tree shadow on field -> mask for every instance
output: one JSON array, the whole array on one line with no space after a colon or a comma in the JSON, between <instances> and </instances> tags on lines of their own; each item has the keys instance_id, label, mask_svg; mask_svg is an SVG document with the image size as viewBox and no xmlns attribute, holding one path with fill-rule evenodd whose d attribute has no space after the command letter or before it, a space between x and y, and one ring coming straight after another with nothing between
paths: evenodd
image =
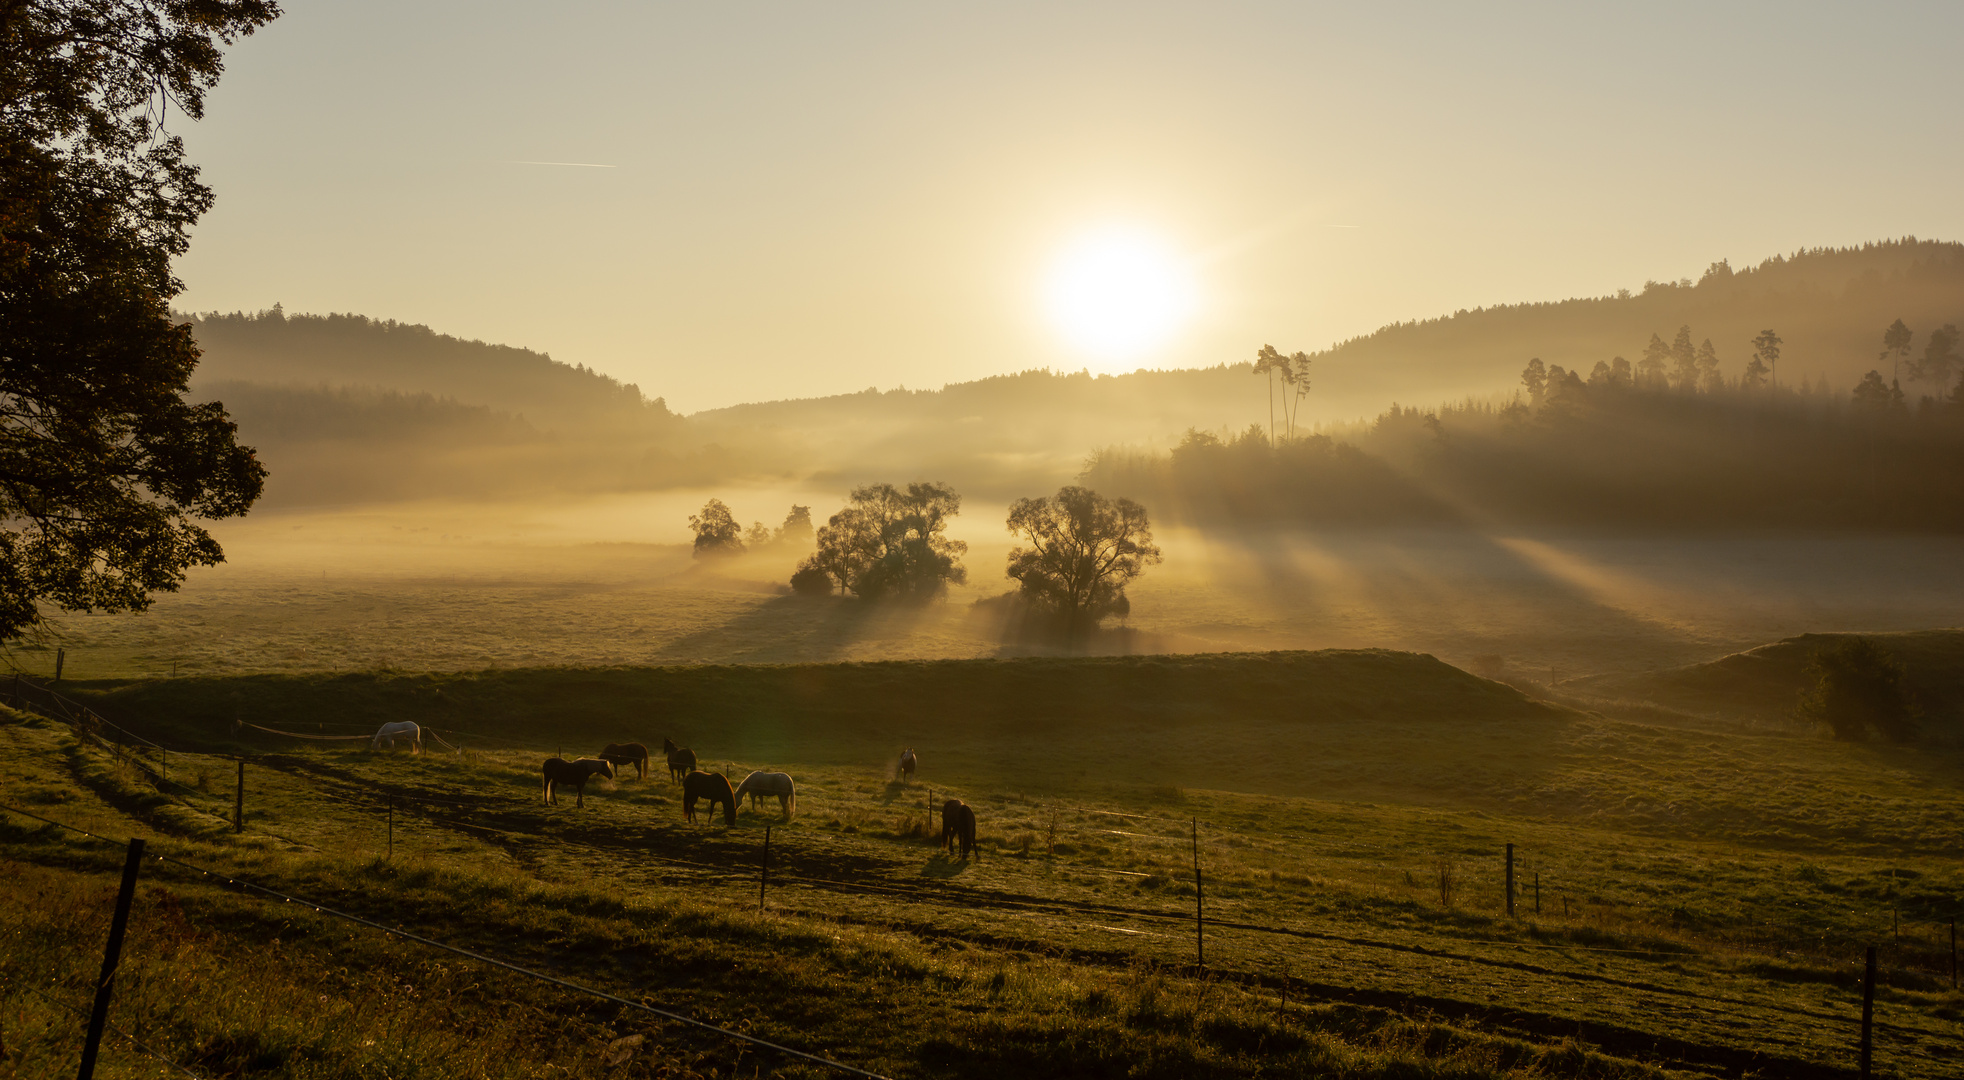
<instances>
[{"instance_id":1,"label":"tree shadow on field","mask_svg":"<svg viewBox=\"0 0 1964 1080\"><path fill-rule=\"evenodd\" d=\"M904 794L920 789L922 786L899 780L890 780L885 786L880 801L882 806L889 806Z\"/></svg>"},{"instance_id":2,"label":"tree shadow on field","mask_svg":"<svg viewBox=\"0 0 1964 1080\"><path fill-rule=\"evenodd\" d=\"M931 857L921 870L920 876L938 880L947 880L956 878L969 870L969 861L951 857L944 853Z\"/></svg>"},{"instance_id":3,"label":"tree shadow on field","mask_svg":"<svg viewBox=\"0 0 1964 1080\"><path fill-rule=\"evenodd\" d=\"M724 663L812 663L843 659L862 642L890 639L899 644L908 641L921 624L938 619L942 605L910 606L867 603L854 598L779 596L750 608L713 628L689 634L661 648L654 658L659 661L707 660Z\"/></svg>"}]
</instances>

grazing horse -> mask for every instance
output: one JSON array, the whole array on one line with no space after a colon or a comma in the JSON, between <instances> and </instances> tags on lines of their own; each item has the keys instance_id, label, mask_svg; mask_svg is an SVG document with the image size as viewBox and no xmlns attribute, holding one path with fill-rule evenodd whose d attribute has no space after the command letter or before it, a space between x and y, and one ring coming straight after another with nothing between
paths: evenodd
<instances>
[{"instance_id":1,"label":"grazing horse","mask_svg":"<svg viewBox=\"0 0 1964 1080\"><path fill-rule=\"evenodd\" d=\"M389 749L393 749L397 739L408 739L412 753L421 753L422 743L420 728L416 723L404 721L383 724L371 741L371 749L381 749L385 740Z\"/></svg>"},{"instance_id":2,"label":"grazing horse","mask_svg":"<svg viewBox=\"0 0 1964 1080\"><path fill-rule=\"evenodd\" d=\"M960 800L950 799L945 803L942 811L943 827L941 847L953 854L958 843L961 859L966 860L973 851L979 861L979 853L976 849L976 817L973 809Z\"/></svg>"},{"instance_id":3,"label":"grazing horse","mask_svg":"<svg viewBox=\"0 0 1964 1080\"><path fill-rule=\"evenodd\" d=\"M757 771L748 775L735 791L735 797L740 800L748 794L753 809L759 796L777 796L780 800L782 817L788 822L795 812L795 790L791 776L787 773Z\"/></svg>"},{"instance_id":4,"label":"grazing horse","mask_svg":"<svg viewBox=\"0 0 1964 1080\"><path fill-rule=\"evenodd\" d=\"M583 807L583 785L593 776L598 775L613 779L616 775L613 765L605 760L594 758L583 758L570 762L554 756L543 763L543 787L542 796L544 801L556 805L558 784L572 784L576 790L576 807Z\"/></svg>"},{"instance_id":5,"label":"grazing horse","mask_svg":"<svg viewBox=\"0 0 1964 1080\"><path fill-rule=\"evenodd\" d=\"M687 775L696 769L697 761L695 753L690 749L677 746L671 739L664 737L664 748L672 782L684 780Z\"/></svg>"},{"instance_id":6,"label":"grazing horse","mask_svg":"<svg viewBox=\"0 0 1964 1080\"><path fill-rule=\"evenodd\" d=\"M898 771L900 779L904 782L911 783L917 770L917 759L914 749L908 747L899 758Z\"/></svg>"},{"instance_id":7,"label":"grazing horse","mask_svg":"<svg viewBox=\"0 0 1964 1080\"><path fill-rule=\"evenodd\" d=\"M618 744L610 743L605 746L598 756L616 766L617 770L622 770L630 764L636 768L637 779L645 780L647 776L649 752L643 744L635 743Z\"/></svg>"},{"instance_id":8,"label":"grazing horse","mask_svg":"<svg viewBox=\"0 0 1964 1080\"><path fill-rule=\"evenodd\" d=\"M737 798L726 777L719 773L692 771L683 778L683 805L686 821L693 823L695 819L695 805L698 799L705 799L713 805L719 803L724 804L726 825L735 826L737 819Z\"/></svg>"}]
</instances>

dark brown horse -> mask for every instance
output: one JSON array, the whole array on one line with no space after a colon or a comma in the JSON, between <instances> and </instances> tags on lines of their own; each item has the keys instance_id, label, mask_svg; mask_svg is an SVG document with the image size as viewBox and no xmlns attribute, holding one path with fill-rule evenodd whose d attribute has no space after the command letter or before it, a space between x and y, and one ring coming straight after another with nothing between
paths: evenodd
<instances>
[{"instance_id":1,"label":"dark brown horse","mask_svg":"<svg viewBox=\"0 0 1964 1080\"><path fill-rule=\"evenodd\" d=\"M664 748L672 782L681 781L696 768L697 760L695 753L690 749L677 746L671 739L664 737Z\"/></svg>"},{"instance_id":2,"label":"dark brown horse","mask_svg":"<svg viewBox=\"0 0 1964 1080\"><path fill-rule=\"evenodd\" d=\"M576 789L576 806L583 807L583 785L593 776L598 775L613 779L616 775L612 764L604 759L584 758L571 762L555 757L546 760L543 765L543 801L557 805L557 787L561 784L573 784Z\"/></svg>"},{"instance_id":3,"label":"dark brown horse","mask_svg":"<svg viewBox=\"0 0 1964 1080\"><path fill-rule=\"evenodd\" d=\"M945 803L942 811L943 827L941 847L953 854L958 844L961 858L966 861L973 852L979 858L979 853L976 849L976 816L972 808L960 800L950 799Z\"/></svg>"},{"instance_id":4,"label":"dark brown horse","mask_svg":"<svg viewBox=\"0 0 1964 1080\"><path fill-rule=\"evenodd\" d=\"M726 825L734 826L737 821L737 798L727 778L719 773L692 771L683 778L683 805L686 822L695 822L695 805L698 799L705 799L713 805L720 803L725 806Z\"/></svg>"},{"instance_id":5,"label":"dark brown horse","mask_svg":"<svg viewBox=\"0 0 1964 1080\"><path fill-rule=\"evenodd\" d=\"M618 771L631 764L636 768L637 779L645 780L647 775L649 752L643 744L636 743L614 744L610 743L605 746L598 756L614 765Z\"/></svg>"}]
</instances>

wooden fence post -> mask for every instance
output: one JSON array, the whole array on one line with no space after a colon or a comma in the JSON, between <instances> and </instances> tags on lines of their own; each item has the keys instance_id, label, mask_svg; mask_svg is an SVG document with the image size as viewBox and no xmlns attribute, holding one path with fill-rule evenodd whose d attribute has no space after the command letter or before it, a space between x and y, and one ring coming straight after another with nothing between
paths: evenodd
<instances>
[{"instance_id":1,"label":"wooden fence post","mask_svg":"<svg viewBox=\"0 0 1964 1080\"><path fill-rule=\"evenodd\" d=\"M767 825L765 834L761 868L759 898L759 912L763 912L765 908L765 894L768 881L771 827Z\"/></svg>"},{"instance_id":2,"label":"wooden fence post","mask_svg":"<svg viewBox=\"0 0 1964 1080\"><path fill-rule=\"evenodd\" d=\"M392 794L388 798L388 835L387 858L392 861L393 853L393 820L394 800Z\"/></svg>"},{"instance_id":3,"label":"wooden fence post","mask_svg":"<svg viewBox=\"0 0 1964 1080\"><path fill-rule=\"evenodd\" d=\"M1514 915L1515 907L1514 868L1514 844L1508 842L1506 846L1505 865L1505 907L1506 913L1510 918Z\"/></svg>"},{"instance_id":4,"label":"wooden fence post","mask_svg":"<svg viewBox=\"0 0 1964 1080\"><path fill-rule=\"evenodd\" d=\"M101 970L97 985L77 1080L92 1080L99 1045L113 988L113 980L119 959L144 849L144 840L134 837L129 843L120 887Z\"/></svg>"},{"instance_id":5,"label":"wooden fence post","mask_svg":"<svg viewBox=\"0 0 1964 1080\"><path fill-rule=\"evenodd\" d=\"M1534 873L1533 878L1534 900L1534 910L1538 916L1541 912L1541 896L1539 886L1538 868Z\"/></svg>"},{"instance_id":6,"label":"wooden fence post","mask_svg":"<svg viewBox=\"0 0 1964 1080\"><path fill-rule=\"evenodd\" d=\"M1956 917L1952 916L1949 921L1950 939L1950 962L1952 986L1954 990L1958 988L1958 966Z\"/></svg>"},{"instance_id":7,"label":"wooden fence post","mask_svg":"<svg viewBox=\"0 0 1964 1080\"><path fill-rule=\"evenodd\" d=\"M926 838L932 842L933 838L933 793L929 786L926 797Z\"/></svg>"},{"instance_id":8,"label":"wooden fence post","mask_svg":"<svg viewBox=\"0 0 1964 1080\"><path fill-rule=\"evenodd\" d=\"M235 834L243 831L244 781L245 777L243 757L235 758L237 765L237 778L235 792Z\"/></svg>"},{"instance_id":9,"label":"wooden fence post","mask_svg":"<svg viewBox=\"0 0 1964 1080\"><path fill-rule=\"evenodd\" d=\"M65 664L65 648L58 648L56 661L54 681L58 683L62 677L63 668ZM90 1067L92 1071L92 1061Z\"/></svg>"},{"instance_id":10,"label":"wooden fence post","mask_svg":"<svg viewBox=\"0 0 1964 1080\"><path fill-rule=\"evenodd\" d=\"M1198 853L1197 834L1197 817L1192 822L1192 845L1194 864L1196 895L1196 967L1204 967L1204 928L1202 872Z\"/></svg>"},{"instance_id":11,"label":"wooden fence post","mask_svg":"<svg viewBox=\"0 0 1964 1080\"><path fill-rule=\"evenodd\" d=\"M1862 1080L1870 1080L1872 1065L1872 1030L1873 998L1876 969L1876 947L1870 946L1866 948L1862 1009L1861 1032L1859 1051L1859 1074Z\"/></svg>"}]
</instances>

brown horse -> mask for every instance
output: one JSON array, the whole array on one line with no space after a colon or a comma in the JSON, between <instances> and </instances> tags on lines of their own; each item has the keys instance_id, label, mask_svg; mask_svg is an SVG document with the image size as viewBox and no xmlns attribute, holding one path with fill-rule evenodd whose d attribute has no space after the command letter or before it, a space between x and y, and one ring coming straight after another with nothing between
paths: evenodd
<instances>
[{"instance_id":1,"label":"brown horse","mask_svg":"<svg viewBox=\"0 0 1964 1080\"><path fill-rule=\"evenodd\" d=\"M958 844L962 860L967 860L973 851L979 861L979 852L976 848L976 816L972 808L960 800L950 799L945 803L942 811L943 827L941 847L953 854Z\"/></svg>"},{"instance_id":2,"label":"brown horse","mask_svg":"<svg viewBox=\"0 0 1964 1080\"><path fill-rule=\"evenodd\" d=\"M696 769L697 761L695 753L690 749L677 746L671 739L664 737L664 748L672 782L682 781L689 773Z\"/></svg>"},{"instance_id":3,"label":"brown horse","mask_svg":"<svg viewBox=\"0 0 1964 1080\"><path fill-rule=\"evenodd\" d=\"M693 823L695 819L695 805L698 799L704 799L713 805L720 803L725 806L726 825L733 826L737 823L737 799L735 793L726 777L719 773L692 771L683 778L683 805L686 821Z\"/></svg>"},{"instance_id":4,"label":"brown horse","mask_svg":"<svg viewBox=\"0 0 1964 1080\"><path fill-rule=\"evenodd\" d=\"M630 764L636 768L637 779L645 780L647 776L649 752L643 744L635 743L616 744L610 743L603 748L598 757L611 763L620 771Z\"/></svg>"},{"instance_id":5,"label":"brown horse","mask_svg":"<svg viewBox=\"0 0 1964 1080\"><path fill-rule=\"evenodd\" d=\"M594 774L613 779L616 775L612 764L604 759L584 758L571 762L555 757L546 760L543 765L543 801L557 805L557 787L561 784L572 784L576 789L576 806L583 807L583 786Z\"/></svg>"}]
</instances>

